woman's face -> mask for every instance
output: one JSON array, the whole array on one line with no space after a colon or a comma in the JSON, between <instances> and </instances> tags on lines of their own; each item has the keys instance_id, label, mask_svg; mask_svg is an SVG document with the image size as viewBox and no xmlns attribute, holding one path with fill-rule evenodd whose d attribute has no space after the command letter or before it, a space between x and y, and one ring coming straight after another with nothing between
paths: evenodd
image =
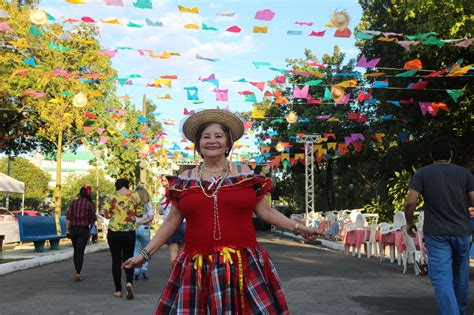
<instances>
[{"instance_id":1,"label":"woman's face","mask_svg":"<svg viewBox=\"0 0 474 315\"><path fill-rule=\"evenodd\" d=\"M219 124L212 124L205 128L199 141L199 146L201 154L206 158L219 157L225 157L225 153L228 148L227 143L227 138L225 133L222 128Z\"/></svg>"}]
</instances>

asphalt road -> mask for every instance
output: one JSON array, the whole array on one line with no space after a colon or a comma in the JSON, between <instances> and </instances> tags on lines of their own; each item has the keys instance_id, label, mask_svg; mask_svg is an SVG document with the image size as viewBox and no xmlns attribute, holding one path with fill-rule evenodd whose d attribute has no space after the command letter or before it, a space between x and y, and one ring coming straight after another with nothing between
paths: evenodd
<instances>
[{"instance_id":1,"label":"asphalt road","mask_svg":"<svg viewBox=\"0 0 474 315\"><path fill-rule=\"evenodd\" d=\"M387 262L381 263L375 258L370 259L353 257L312 245L301 244L270 233L264 233L259 236L259 241L271 255L280 275L290 308L291 314L395 314L407 313L416 314L436 314L436 310L433 291L428 278L415 276L411 267L408 274L401 274L401 266ZM167 280L170 268L167 248L163 248L154 256L149 270L150 280L140 280L135 283L136 296L134 300L118 299L112 296L114 289L111 272L111 259L108 251L86 255L83 271L84 281L77 283L73 282L73 263L71 259L35 268L0 276L0 314L150 314L154 307ZM474 309L474 301L471 293L471 302L468 314L472 314ZM474 279L473 271L470 279Z\"/></svg>"}]
</instances>

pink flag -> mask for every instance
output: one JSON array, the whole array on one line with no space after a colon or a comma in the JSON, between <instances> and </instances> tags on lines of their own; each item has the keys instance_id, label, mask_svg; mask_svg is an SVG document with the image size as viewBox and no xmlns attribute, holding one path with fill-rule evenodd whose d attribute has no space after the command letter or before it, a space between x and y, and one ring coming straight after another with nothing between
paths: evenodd
<instances>
[{"instance_id":1,"label":"pink flag","mask_svg":"<svg viewBox=\"0 0 474 315\"><path fill-rule=\"evenodd\" d=\"M293 97L296 98L307 98L309 89L309 85L305 85L304 87L300 89L297 85L294 85Z\"/></svg>"},{"instance_id":2,"label":"pink flag","mask_svg":"<svg viewBox=\"0 0 474 315\"><path fill-rule=\"evenodd\" d=\"M105 0L105 4L107 5L114 6L124 6L123 1L121 0Z\"/></svg>"},{"instance_id":3,"label":"pink flag","mask_svg":"<svg viewBox=\"0 0 474 315\"><path fill-rule=\"evenodd\" d=\"M348 104L350 99L351 95L350 93L346 94L345 94L343 98L343 99L336 103L337 104Z\"/></svg>"},{"instance_id":4,"label":"pink flag","mask_svg":"<svg viewBox=\"0 0 474 315\"><path fill-rule=\"evenodd\" d=\"M466 48L470 46L473 41L474 43L474 38L470 38L472 39L466 39L455 44L455 46L463 48Z\"/></svg>"},{"instance_id":5,"label":"pink flag","mask_svg":"<svg viewBox=\"0 0 474 315\"><path fill-rule=\"evenodd\" d=\"M104 128L97 128L97 132L98 134L102 134L105 130Z\"/></svg>"},{"instance_id":6,"label":"pink flag","mask_svg":"<svg viewBox=\"0 0 474 315\"><path fill-rule=\"evenodd\" d=\"M345 136L344 139L345 145L348 146L353 142L352 137L350 136Z\"/></svg>"},{"instance_id":7,"label":"pink flag","mask_svg":"<svg viewBox=\"0 0 474 315\"><path fill-rule=\"evenodd\" d=\"M433 109L431 105L431 102L419 102L419 106L423 116L425 116L427 112L434 116L433 113Z\"/></svg>"},{"instance_id":8,"label":"pink flag","mask_svg":"<svg viewBox=\"0 0 474 315\"><path fill-rule=\"evenodd\" d=\"M111 58L115 57L118 53L118 51L116 50L105 50L101 51L96 52L100 55L109 56Z\"/></svg>"},{"instance_id":9,"label":"pink flag","mask_svg":"<svg viewBox=\"0 0 474 315\"><path fill-rule=\"evenodd\" d=\"M271 21L275 15L275 13L270 9L265 9L263 10L257 11L255 17L256 20L260 20Z\"/></svg>"},{"instance_id":10,"label":"pink flag","mask_svg":"<svg viewBox=\"0 0 474 315\"><path fill-rule=\"evenodd\" d=\"M426 89L427 86L429 82L427 81L420 81L415 83L410 86L409 85L409 89L416 90L422 90Z\"/></svg>"},{"instance_id":11,"label":"pink flag","mask_svg":"<svg viewBox=\"0 0 474 315\"><path fill-rule=\"evenodd\" d=\"M265 86L265 82L248 82L251 84L256 87L261 91L263 91Z\"/></svg>"},{"instance_id":12,"label":"pink flag","mask_svg":"<svg viewBox=\"0 0 474 315\"><path fill-rule=\"evenodd\" d=\"M0 31L7 31L11 30L11 29L8 23L6 22L1 22L0 25Z\"/></svg>"},{"instance_id":13,"label":"pink flag","mask_svg":"<svg viewBox=\"0 0 474 315\"><path fill-rule=\"evenodd\" d=\"M95 23L96 21L92 18L87 16L83 16L82 18L81 16L81 20L86 23Z\"/></svg>"},{"instance_id":14,"label":"pink flag","mask_svg":"<svg viewBox=\"0 0 474 315\"><path fill-rule=\"evenodd\" d=\"M108 137L104 136L103 135L100 139L100 143L103 144L104 144L108 141Z\"/></svg>"},{"instance_id":15,"label":"pink flag","mask_svg":"<svg viewBox=\"0 0 474 315\"><path fill-rule=\"evenodd\" d=\"M276 84L282 84L286 83L286 76L282 75L282 76L272 79L274 80L269 81L269 83Z\"/></svg>"},{"instance_id":16,"label":"pink flag","mask_svg":"<svg viewBox=\"0 0 474 315\"><path fill-rule=\"evenodd\" d=\"M396 43L403 47L405 50L410 51L410 45L415 45L420 43L417 41L398 41L397 39Z\"/></svg>"},{"instance_id":17,"label":"pink flag","mask_svg":"<svg viewBox=\"0 0 474 315\"><path fill-rule=\"evenodd\" d=\"M237 26L231 26L233 27L229 27L226 31L228 32L239 33L241 32L241 28L240 28Z\"/></svg>"},{"instance_id":18,"label":"pink flag","mask_svg":"<svg viewBox=\"0 0 474 315\"><path fill-rule=\"evenodd\" d=\"M351 136L352 140L355 141L359 140L364 141L365 139L364 135L361 133L352 133Z\"/></svg>"},{"instance_id":19,"label":"pink flag","mask_svg":"<svg viewBox=\"0 0 474 315\"><path fill-rule=\"evenodd\" d=\"M359 60L356 65L356 67L369 68L375 68L381 59L382 58L376 58L369 61L368 62L366 58L363 54L362 56Z\"/></svg>"},{"instance_id":20,"label":"pink flag","mask_svg":"<svg viewBox=\"0 0 474 315\"><path fill-rule=\"evenodd\" d=\"M356 141L352 143L353 146L356 152L360 152L362 149L363 142L359 141Z\"/></svg>"},{"instance_id":21,"label":"pink flag","mask_svg":"<svg viewBox=\"0 0 474 315\"><path fill-rule=\"evenodd\" d=\"M323 37L325 35L325 31L321 31L317 32L315 31L311 31L311 33L307 35L310 36Z\"/></svg>"},{"instance_id":22,"label":"pink flag","mask_svg":"<svg viewBox=\"0 0 474 315\"><path fill-rule=\"evenodd\" d=\"M313 22L295 22L295 24L299 25L312 26L313 24Z\"/></svg>"},{"instance_id":23,"label":"pink flag","mask_svg":"<svg viewBox=\"0 0 474 315\"><path fill-rule=\"evenodd\" d=\"M216 93L216 101L224 101L224 102L228 101L228 90L224 90L216 89L216 88L212 91Z\"/></svg>"}]
</instances>

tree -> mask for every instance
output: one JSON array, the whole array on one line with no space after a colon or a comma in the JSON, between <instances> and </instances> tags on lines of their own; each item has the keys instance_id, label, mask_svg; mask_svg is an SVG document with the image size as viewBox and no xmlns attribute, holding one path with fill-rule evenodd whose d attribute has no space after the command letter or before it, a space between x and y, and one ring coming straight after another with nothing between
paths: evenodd
<instances>
[{"instance_id":1,"label":"tree","mask_svg":"<svg viewBox=\"0 0 474 315\"><path fill-rule=\"evenodd\" d=\"M428 82L428 90L395 90L373 89L373 94L380 102L377 108L379 115L392 114L402 119L405 123L393 124L391 133L409 132L413 140L401 145L392 145L387 155L387 159L391 160L394 170L406 169L414 165L421 165L429 163L428 145L433 138L440 135L449 135L456 139L455 157L458 162L472 168L474 161L473 156L472 103L471 76L441 76L422 79ZM437 33L429 37L443 39L470 38L474 37L474 5L470 2L454 0L442 1L424 1L418 0L406 2L391 0L359 0L363 10L363 16L357 30L376 30L414 35L431 32ZM457 63L462 66L474 63L474 47L462 48L449 44L440 47L423 43L412 45L409 52L397 44L373 40L364 40L357 43L361 53L369 59L381 57L381 68L402 68L404 62L416 58L422 61L423 69L440 70L450 67ZM435 117L421 115L418 105L419 101L438 102L445 102L450 109L449 113L441 111ZM380 69L390 75L387 78L391 87L404 87L419 80L421 77L409 78L392 78L392 70ZM464 89L464 94L457 103L446 93L446 89ZM405 100L414 99L414 104L396 108L385 100Z\"/></svg>"},{"instance_id":2,"label":"tree","mask_svg":"<svg viewBox=\"0 0 474 315\"><path fill-rule=\"evenodd\" d=\"M287 87L283 91L281 85L272 84L270 88L273 95L278 94L288 99L288 105L279 104L278 99L265 98L257 107L266 110L266 116L277 118L257 120L253 128L259 131L257 137L264 142L269 130L277 135L271 139L271 154L279 155L275 147L278 142L291 142L291 146L284 151L293 154L303 153L303 145L295 143L296 134L315 134L334 133L340 138L351 132L363 132L367 129L367 125L347 120L347 115L359 105L350 106L334 104L332 98L324 100L322 104L318 105L310 104L302 99L293 98L293 90ZM351 60L344 65L344 55L336 45L332 55L324 54L320 60L309 49L305 50L305 59L299 60L287 60L288 64L294 72L284 71L289 83L300 87L311 82L324 78L322 87L317 85L322 82L310 86L309 93L313 99L324 99L326 88L349 78L342 76L336 77L335 73L351 73L355 62ZM316 192L324 193L324 198L319 197L320 202L318 208L333 210L335 193L333 186L333 178L338 175L333 172L337 163L335 152L333 156L320 161L316 164L315 182ZM293 176L295 181L299 183L304 183L304 167L300 164L299 166L288 168L287 172ZM293 196L298 202L299 211L304 208L304 184L297 192L298 196ZM295 123L289 123L282 117L286 117L290 111L294 111L302 119ZM324 70L318 69L310 65L321 62L326 65ZM314 117L329 114L333 120L319 120ZM281 168L289 167L283 164Z\"/></svg>"},{"instance_id":3,"label":"tree","mask_svg":"<svg viewBox=\"0 0 474 315\"><path fill-rule=\"evenodd\" d=\"M63 192L63 197L64 201L62 204L62 215L66 212L72 200L76 199L79 192L80 188L86 185L92 185L92 190L91 197L94 204L97 208L96 201L96 196L97 192L96 187L96 174L97 174L95 169L91 169L88 174L82 175L74 175L68 178L64 185ZM101 210L107 196L113 193L115 190L114 182L107 178L103 172L99 170L98 176L99 182L99 213L102 212Z\"/></svg>"},{"instance_id":4,"label":"tree","mask_svg":"<svg viewBox=\"0 0 474 315\"><path fill-rule=\"evenodd\" d=\"M110 58L97 53L100 48L98 28L91 24L81 23L70 32L66 32L60 24L56 23L40 26L33 25L27 18L30 7L17 8L3 2L0 7L10 14L8 21L11 31L2 36L2 40L9 42L12 46L2 46L1 62L8 66L2 68L1 77L9 77L0 87L0 96L10 116L17 119L17 123L10 123L7 127L3 150L10 153L31 150L33 145L45 145L45 149L49 150L53 149L56 154L57 164L57 185L55 191L55 207L57 214L61 207L61 155L64 147L71 149L77 148L87 135L82 127L105 126L106 122L100 119L99 115L106 112L107 107L118 103L114 95L115 86L108 78L117 76L111 65ZM88 103L83 104L73 104L73 97L80 93L87 96ZM56 35L61 35L70 39L59 41ZM27 131L28 135L22 134L23 130ZM27 142L22 141L26 138Z\"/></svg>"},{"instance_id":5,"label":"tree","mask_svg":"<svg viewBox=\"0 0 474 315\"><path fill-rule=\"evenodd\" d=\"M37 209L39 205L43 203L49 194L48 184L51 179L48 173L43 171L25 158L18 157L11 159L10 176L25 183L25 207ZM20 208L22 199L21 195L10 195L10 200L13 208L18 209ZM0 172L7 173L7 157L0 159Z\"/></svg>"}]
</instances>

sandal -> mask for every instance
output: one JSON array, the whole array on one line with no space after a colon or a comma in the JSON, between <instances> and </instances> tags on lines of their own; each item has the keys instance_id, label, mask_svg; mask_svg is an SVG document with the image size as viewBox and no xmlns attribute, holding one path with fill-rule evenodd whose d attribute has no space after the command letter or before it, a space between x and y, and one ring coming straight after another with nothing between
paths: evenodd
<instances>
[{"instance_id":1,"label":"sandal","mask_svg":"<svg viewBox=\"0 0 474 315\"><path fill-rule=\"evenodd\" d=\"M134 293L133 286L131 284L127 284L126 288L127 292L126 298L129 299L129 300L134 298Z\"/></svg>"},{"instance_id":2,"label":"sandal","mask_svg":"<svg viewBox=\"0 0 474 315\"><path fill-rule=\"evenodd\" d=\"M122 296L122 292L121 291L117 291L113 293L114 297L121 298Z\"/></svg>"},{"instance_id":3,"label":"sandal","mask_svg":"<svg viewBox=\"0 0 474 315\"><path fill-rule=\"evenodd\" d=\"M83 280L83 278L80 274L76 273L75 273L74 277L74 281L78 282Z\"/></svg>"}]
</instances>

